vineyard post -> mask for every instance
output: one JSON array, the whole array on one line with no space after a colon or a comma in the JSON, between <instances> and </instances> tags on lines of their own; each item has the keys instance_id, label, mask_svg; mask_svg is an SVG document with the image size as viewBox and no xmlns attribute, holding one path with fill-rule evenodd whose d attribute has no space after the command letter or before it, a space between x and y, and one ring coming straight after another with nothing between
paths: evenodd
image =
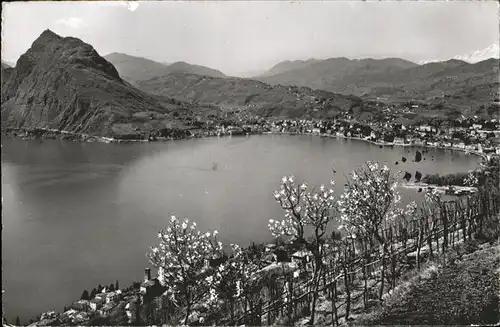
<instances>
[{"instance_id":1,"label":"vineyard post","mask_svg":"<svg viewBox=\"0 0 500 327\"><path fill-rule=\"evenodd\" d=\"M443 224L443 233L442 252L444 253L446 252L448 245L448 215L447 204L446 202L442 204L441 211L441 217Z\"/></svg>"},{"instance_id":2,"label":"vineyard post","mask_svg":"<svg viewBox=\"0 0 500 327\"><path fill-rule=\"evenodd\" d=\"M429 249L429 256L433 258L432 236L433 238L433 227L434 223L433 222L431 227L428 220L433 218L432 214L431 217L427 217L426 221L425 219L426 226L427 236L426 235L427 242Z\"/></svg>"},{"instance_id":3,"label":"vineyard post","mask_svg":"<svg viewBox=\"0 0 500 327\"><path fill-rule=\"evenodd\" d=\"M363 254L364 259L363 268L363 277L364 283L363 298L363 302L364 308L366 311L367 307L367 298L368 294L367 283L368 276L367 278L367 266L369 263L369 251L367 250L368 246L367 245L366 240L362 242L363 246Z\"/></svg>"},{"instance_id":4,"label":"vineyard post","mask_svg":"<svg viewBox=\"0 0 500 327\"><path fill-rule=\"evenodd\" d=\"M288 304L288 324L291 325L292 323L293 301L293 275L289 275L288 288L289 299Z\"/></svg>"},{"instance_id":5,"label":"vineyard post","mask_svg":"<svg viewBox=\"0 0 500 327\"><path fill-rule=\"evenodd\" d=\"M422 244L424 236L423 237L424 231L424 223L422 222L420 222L418 230L417 243L417 255L416 259L417 263L417 270L420 270L420 254L422 246Z\"/></svg>"}]
</instances>

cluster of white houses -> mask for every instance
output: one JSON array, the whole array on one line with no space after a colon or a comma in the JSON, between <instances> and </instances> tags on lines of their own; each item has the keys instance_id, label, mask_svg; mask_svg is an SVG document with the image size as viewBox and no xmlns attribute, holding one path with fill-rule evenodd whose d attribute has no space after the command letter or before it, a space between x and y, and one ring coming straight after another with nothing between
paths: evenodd
<instances>
[{"instance_id":1,"label":"cluster of white houses","mask_svg":"<svg viewBox=\"0 0 500 327\"><path fill-rule=\"evenodd\" d=\"M497 122L495 130L485 130L481 124L473 124L469 127L449 127L440 129L429 125L407 126L399 124L395 133L396 127L390 123L378 124L370 124L363 126L355 122L351 122L342 120L329 122L306 120L280 120L282 121L271 122L266 125L270 132L281 133L285 133L289 132L341 137L349 137L362 139L375 142L380 144L395 145L410 145L448 148L480 153L493 153L500 154L500 146L494 144L488 140L500 137L500 126ZM387 133L393 135L392 141L386 141L384 137ZM466 140L454 137L455 133L460 133L466 137Z\"/></svg>"}]
</instances>

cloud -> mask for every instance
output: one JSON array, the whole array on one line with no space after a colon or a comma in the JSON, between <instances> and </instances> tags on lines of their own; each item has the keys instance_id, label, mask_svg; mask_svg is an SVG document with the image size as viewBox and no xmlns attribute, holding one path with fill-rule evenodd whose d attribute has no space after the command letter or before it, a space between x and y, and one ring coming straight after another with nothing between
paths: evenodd
<instances>
[{"instance_id":1,"label":"cloud","mask_svg":"<svg viewBox=\"0 0 500 327\"><path fill-rule=\"evenodd\" d=\"M112 6L118 6L125 7L129 10L133 12L134 11L139 7L139 2L138 2L134 0L132 1L105 1L101 4L100 2L99 5Z\"/></svg>"},{"instance_id":2,"label":"cloud","mask_svg":"<svg viewBox=\"0 0 500 327\"><path fill-rule=\"evenodd\" d=\"M82 27L86 26L86 24L82 19L75 17L69 17L71 18L63 19L58 19L55 23L58 25L62 25L68 27L72 29L78 29Z\"/></svg>"},{"instance_id":3,"label":"cloud","mask_svg":"<svg viewBox=\"0 0 500 327\"><path fill-rule=\"evenodd\" d=\"M127 7L129 10L133 12L134 11L138 8L139 4L138 2L134 1L127 1L123 3L127 6Z\"/></svg>"}]
</instances>

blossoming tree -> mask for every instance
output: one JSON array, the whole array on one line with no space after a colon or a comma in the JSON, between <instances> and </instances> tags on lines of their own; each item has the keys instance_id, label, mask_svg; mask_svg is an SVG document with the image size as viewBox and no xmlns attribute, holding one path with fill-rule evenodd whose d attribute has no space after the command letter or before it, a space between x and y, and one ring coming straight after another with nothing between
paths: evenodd
<instances>
[{"instance_id":1,"label":"blossoming tree","mask_svg":"<svg viewBox=\"0 0 500 327\"><path fill-rule=\"evenodd\" d=\"M202 233L196 229L196 222L189 223L188 219L181 221L172 215L168 228L159 232L158 235L160 242L157 246L151 247L150 251L147 256L154 267L158 268L160 276L165 282L167 288L167 292L171 294L177 302L183 303L186 308L185 323L187 324L189 316L191 312L192 305L207 297L212 287L213 277L216 271L209 264L209 260L220 258L223 254L222 243L217 240L217 231Z\"/></svg>"},{"instance_id":2,"label":"blossoming tree","mask_svg":"<svg viewBox=\"0 0 500 327\"><path fill-rule=\"evenodd\" d=\"M397 188L398 180L400 173L392 174L387 166L379 167L378 163L374 162L367 162L366 165L352 172L345 185L345 189L338 202L341 224L338 229L344 230L349 236L355 238L359 236L376 240L382 248L382 260L381 283L379 297L381 300L384 286L385 256L387 252L387 241L383 230L398 219L404 219L413 214L417 205L413 202L406 206L406 210L398 206L401 198Z\"/></svg>"},{"instance_id":3,"label":"blossoming tree","mask_svg":"<svg viewBox=\"0 0 500 327\"><path fill-rule=\"evenodd\" d=\"M244 298L248 301L252 295L259 295L257 294L252 294L255 290L252 288L253 284L253 274L258 270L258 266L254 264L249 260L247 252L242 250L240 246L236 244L231 244L231 254L229 258L218 266L213 279L213 287L211 290L211 297L212 301L220 299L229 303L231 314L231 319L233 319L235 315L235 300L239 298ZM247 303L245 300L244 305L246 308ZM254 302L250 300L250 306Z\"/></svg>"},{"instance_id":4,"label":"blossoming tree","mask_svg":"<svg viewBox=\"0 0 500 327\"><path fill-rule=\"evenodd\" d=\"M274 197L281 207L286 212L283 220L270 220L268 225L271 232L275 237L286 237L303 242L312 253L314 258L313 263L313 278L311 283L313 298L311 305L311 314L310 323L314 323L314 317L316 301L318 296L318 291L321 270L323 267L322 260L324 253L324 246L328 224L335 218L335 211L336 203L333 194L334 181L331 181L329 189L322 184L318 190L310 190L306 182L296 186L294 176L283 176L280 189L274 192ZM312 240L306 240L306 229L312 229Z\"/></svg>"}]
</instances>

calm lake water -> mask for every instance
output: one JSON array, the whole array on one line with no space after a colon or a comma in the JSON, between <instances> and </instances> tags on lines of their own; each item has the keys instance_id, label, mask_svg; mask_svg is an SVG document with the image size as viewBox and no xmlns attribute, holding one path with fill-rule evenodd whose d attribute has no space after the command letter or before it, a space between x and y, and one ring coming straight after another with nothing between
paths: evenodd
<instances>
[{"instance_id":1,"label":"calm lake water","mask_svg":"<svg viewBox=\"0 0 500 327\"><path fill-rule=\"evenodd\" d=\"M462 172L477 167L480 158L446 150L429 150L420 163L411 162L416 149L397 147L383 148L360 141L303 136L262 135L262 136L186 140L163 143L125 144L76 143L57 140L38 141L2 140L2 191L3 201L2 284L5 291L3 299L7 317L12 319L19 315L23 322L37 314L49 310L61 311L64 305L78 299L85 288L89 291L99 284L108 285L118 279L122 287L142 278L144 268L150 266L144 254L156 243L158 230L167 226L171 214L196 220L200 230L218 229L223 242L236 242L242 245L270 240L271 235L267 228L268 219L282 217L282 212L271 194L280 184L282 175L294 173L298 181L305 180L311 185L327 184L333 177L341 190L345 175L368 160L386 162L390 167L411 172L434 173ZM403 189L404 199L422 200L423 195L413 190ZM403 155L409 159L405 164L400 161ZM212 170L215 161L218 170ZM332 167L337 170L334 177Z\"/></svg>"}]
</instances>

